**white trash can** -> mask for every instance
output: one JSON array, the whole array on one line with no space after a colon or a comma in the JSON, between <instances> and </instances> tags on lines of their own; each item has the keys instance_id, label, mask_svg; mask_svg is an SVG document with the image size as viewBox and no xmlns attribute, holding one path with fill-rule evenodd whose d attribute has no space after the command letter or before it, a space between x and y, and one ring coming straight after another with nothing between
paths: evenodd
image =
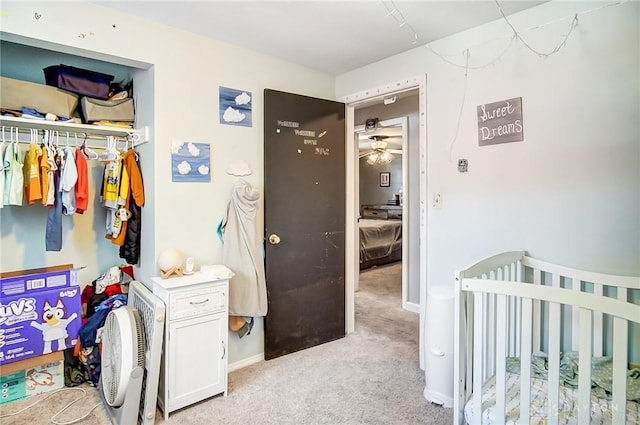
<instances>
[{"instance_id":1,"label":"white trash can","mask_svg":"<svg viewBox=\"0 0 640 425\"><path fill-rule=\"evenodd\" d=\"M454 286L435 286L427 289L425 334L424 338L426 346L425 355L425 377L426 385L424 391L424 396L428 401L448 408L453 406L453 377L454 317Z\"/></svg>"}]
</instances>

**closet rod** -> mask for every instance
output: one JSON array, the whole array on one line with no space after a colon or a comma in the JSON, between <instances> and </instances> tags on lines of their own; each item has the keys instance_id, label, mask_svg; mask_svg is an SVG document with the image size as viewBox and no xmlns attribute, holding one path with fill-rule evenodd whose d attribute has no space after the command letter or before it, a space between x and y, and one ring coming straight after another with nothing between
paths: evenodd
<instances>
[{"instance_id":1,"label":"closet rod","mask_svg":"<svg viewBox=\"0 0 640 425\"><path fill-rule=\"evenodd\" d=\"M10 116L0 116L0 125L4 126L6 131L11 127L21 129L28 134L30 129L41 130L51 130L58 131L60 135L66 135L67 132L71 135L75 134L82 135L86 134L87 139L106 140L106 136L123 137L127 137L133 140L135 146L149 141L149 127L146 126L138 129L132 128L133 129L93 125L91 124L81 124L29 119Z\"/></svg>"},{"instance_id":2,"label":"closet rod","mask_svg":"<svg viewBox=\"0 0 640 425\"><path fill-rule=\"evenodd\" d=\"M76 139L70 135L69 141L67 142L65 133L64 137L61 136L59 139L58 146L61 148L69 147L76 148L81 148L83 143L83 138L79 137L76 144ZM98 145L96 144L84 143L87 148L99 150L107 150L109 146L103 145ZM117 144L125 144L125 150L131 147L131 141L127 141L123 138L117 138ZM28 138L21 138L23 139L18 139L17 143L20 144L29 145L32 141ZM7 133L7 137L5 137L5 142L10 144L10 139ZM35 142L39 144L42 142L42 138L40 138ZM141 144L146 142L142 142L137 145L134 145L132 148L134 148ZM55 139L54 142L55 145Z\"/></svg>"},{"instance_id":3,"label":"closet rod","mask_svg":"<svg viewBox=\"0 0 640 425\"><path fill-rule=\"evenodd\" d=\"M53 143L61 147L73 147L80 148L85 140L90 140L89 136L85 139L84 134L72 132L63 132L55 130L58 136L53 136ZM22 144L30 144L32 141L29 133L25 127L18 130L26 130L18 133L17 143ZM140 142L136 143L127 137L114 136L118 144L119 143L124 143L127 148L129 147L134 148L147 142ZM108 135L102 138L105 144L100 144L86 143L85 146L92 149L104 150L108 148L106 144ZM0 135L6 143L11 143L11 138L10 129L13 129L15 138L15 131L16 127L5 127L5 131L4 136ZM35 143L40 143L44 141L43 134L44 130L36 130L39 132Z\"/></svg>"}]
</instances>

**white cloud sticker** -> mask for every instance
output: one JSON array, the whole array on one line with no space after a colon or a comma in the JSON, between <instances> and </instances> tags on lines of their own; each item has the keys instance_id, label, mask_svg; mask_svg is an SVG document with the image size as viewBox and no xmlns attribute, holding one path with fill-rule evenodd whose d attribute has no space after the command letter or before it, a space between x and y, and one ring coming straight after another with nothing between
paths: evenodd
<instances>
[{"instance_id":1,"label":"white cloud sticker","mask_svg":"<svg viewBox=\"0 0 640 425\"><path fill-rule=\"evenodd\" d=\"M245 105L249 103L250 103L251 99L251 95L250 97L246 92L243 92L243 93L237 96L236 95L235 101L237 105Z\"/></svg>"},{"instance_id":2,"label":"white cloud sticker","mask_svg":"<svg viewBox=\"0 0 640 425\"><path fill-rule=\"evenodd\" d=\"M171 150L172 154L177 154L183 146L184 144L184 142L180 141L173 141L171 145Z\"/></svg>"},{"instance_id":3,"label":"white cloud sticker","mask_svg":"<svg viewBox=\"0 0 640 425\"><path fill-rule=\"evenodd\" d=\"M202 175L207 175L209 172L209 167L203 164L198 167L198 172Z\"/></svg>"},{"instance_id":4,"label":"white cloud sticker","mask_svg":"<svg viewBox=\"0 0 640 425\"><path fill-rule=\"evenodd\" d=\"M180 174L184 175L188 174L191 170L191 168L190 164L186 161L182 161L179 165L178 163L177 169Z\"/></svg>"},{"instance_id":5,"label":"white cloud sticker","mask_svg":"<svg viewBox=\"0 0 640 425\"><path fill-rule=\"evenodd\" d=\"M188 150L190 154L194 157L196 157L200 155L200 149L193 143L188 143Z\"/></svg>"},{"instance_id":6,"label":"white cloud sticker","mask_svg":"<svg viewBox=\"0 0 640 425\"><path fill-rule=\"evenodd\" d=\"M233 175L238 176L242 176L251 175L252 172L249 165L245 161L241 160L236 160L231 163L227 169L227 173Z\"/></svg>"},{"instance_id":7,"label":"white cloud sticker","mask_svg":"<svg viewBox=\"0 0 640 425\"><path fill-rule=\"evenodd\" d=\"M223 115L223 120L226 122L241 122L246 116L246 115L235 109L231 107L228 107L225 111Z\"/></svg>"}]
</instances>

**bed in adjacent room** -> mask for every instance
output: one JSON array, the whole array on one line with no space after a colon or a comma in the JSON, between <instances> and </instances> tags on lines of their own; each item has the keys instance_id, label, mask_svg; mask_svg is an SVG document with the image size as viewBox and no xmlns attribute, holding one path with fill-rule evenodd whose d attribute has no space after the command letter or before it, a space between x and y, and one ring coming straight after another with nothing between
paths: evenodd
<instances>
[{"instance_id":1,"label":"bed in adjacent room","mask_svg":"<svg viewBox=\"0 0 640 425\"><path fill-rule=\"evenodd\" d=\"M402 260L402 223L401 214L394 214L385 209L374 209L365 207L363 210L363 218L359 220L360 264L360 270L369 268L373 266L386 264Z\"/></svg>"}]
</instances>

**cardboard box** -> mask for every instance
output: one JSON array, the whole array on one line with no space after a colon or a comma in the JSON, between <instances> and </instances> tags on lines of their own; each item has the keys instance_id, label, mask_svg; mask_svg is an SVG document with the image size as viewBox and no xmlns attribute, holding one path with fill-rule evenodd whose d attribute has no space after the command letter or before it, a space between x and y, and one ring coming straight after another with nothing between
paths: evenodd
<instances>
[{"instance_id":1,"label":"cardboard box","mask_svg":"<svg viewBox=\"0 0 640 425\"><path fill-rule=\"evenodd\" d=\"M1 367L0 370L0 405L6 403L24 398L25 397L62 388L64 385L64 357L61 351L12 363Z\"/></svg>"},{"instance_id":2,"label":"cardboard box","mask_svg":"<svg viewBox=\"0 0 640 425\"><path fill-rule=\"evenodd\" d=\"M0 278L0 365L42 355L74 346L81 326L81 289L79 285L77 270L67 269Z\"/></svg>"}]
</instances>

